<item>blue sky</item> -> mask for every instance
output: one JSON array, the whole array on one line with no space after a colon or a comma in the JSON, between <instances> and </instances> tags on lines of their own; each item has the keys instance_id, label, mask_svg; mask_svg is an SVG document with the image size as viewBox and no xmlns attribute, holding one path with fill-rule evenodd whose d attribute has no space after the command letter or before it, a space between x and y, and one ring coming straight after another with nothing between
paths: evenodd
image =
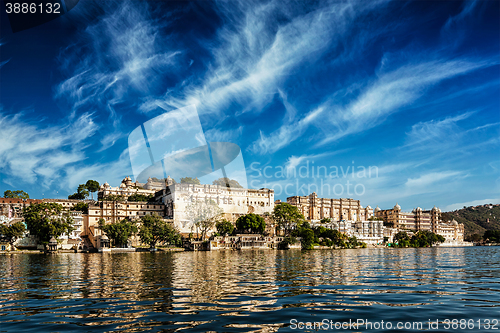
<instances>
[{"instance_id":1,"label":"blue sky","mask_svg":"<svg viewBox=\"0 0 500 333\"><path fill-rule=\"evenodd\" d=\"M82 1L66 15L34 28L13 34L2 12L0 46L0 191L23 189L33 198L66 197L89 178L117 186L122 178L133 174L128 149L128 136L137 126L166 112L194 104L208 142L231 142L240 146L250 187L274 187L277 199L317 192L321 197L354 197L366 205L390 208L397 202L406 210L436 206L447 211L471 204L500 202L500 1L381 1L238 1L210 2Z\"/></svg>"}]
</instances>

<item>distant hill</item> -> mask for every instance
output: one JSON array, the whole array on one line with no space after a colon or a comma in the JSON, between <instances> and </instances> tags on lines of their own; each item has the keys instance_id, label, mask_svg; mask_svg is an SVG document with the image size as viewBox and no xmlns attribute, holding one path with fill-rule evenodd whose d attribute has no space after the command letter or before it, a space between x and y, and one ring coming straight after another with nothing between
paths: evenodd
<instances>
[{"instance_id":1,"label":"distant hill","mask_svg":"<svg viewBox=\"0 0 500 333\"><path fill-rule=\"evenodd\" d=\"M485 204L485 205L465 207L461 209L449 212L442 213L442 221L449 221L454 219L458 222L464 224L465 232L465 237L468 238L475 234L482 236L486 230L500 230L500 204Z\"/></svg>"}]
</instances>

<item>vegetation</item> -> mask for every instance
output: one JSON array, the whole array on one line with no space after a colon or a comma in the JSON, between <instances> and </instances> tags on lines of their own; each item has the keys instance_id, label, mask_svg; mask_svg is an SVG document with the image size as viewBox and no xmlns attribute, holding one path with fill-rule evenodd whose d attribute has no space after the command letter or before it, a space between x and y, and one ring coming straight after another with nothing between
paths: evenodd
<instances>
[{"instance_id":1,"label":"vegetation","mask_svg":"<svg viewBox=\"0 0 500 333\"><path fill-rule=\"evenodd\" d=\"M500 230L500 205L486 204L485 205L477 206L465 207L461 209L449 212L442 213L442 221L448 221L455 220L459 223L464 223L465 235L466 240L477 240L481 239L486 230Z\"/></svg>"},{"instance_id":2,"label":"vegetation","mask_svg":"<svg viewBox=\"0 0 500 333\"><path fill-rule=\"evenodd\" d=\"M220 219L224 211L212 200L197 200L189 204L186 208L186 214L189 220L192 221L197 230L201 231L201 239L204 239L208 230L212 229L215 225Z\"/></svg>"},{"instance_id":3,"label":"vegetation","mask_svg":"<svg viewBox=\"0 0 500 333\"><path fill-rule=\"evenodd\" d=\"M435 244L444 242L445 238L440 235L438 235L429 231L421 230L416 233L410 238L406 232L402 231L398 232L394 237L394 242L397 243L396 247L429 247Z\"/></svg>"},{"instance_id":4,"label":"vegetation","mask_svg":"<svg viewBox=\"0 0 500 333\"><path fill-rule=\"evenodd\" d=\"M241 185L235 180L223 177L213 181L213 185L217 185L226 187L239 188L243 188L243 186Z\"/></svg>"},{"instance_id":5,"label":"vegetation","mask_svg":"<svg viewBox=\"0 0 500 333\"><path fill-rule=\"evenodd\" d=\"M366 247L366 244L357 240L356 237L350 237L338 231L338 230L326 228L322 226L311 228L308 222L305 222L292 233L293 236L301 237L301 243L302 249L312 249L316 245L341 248L347 248Z\"/></svg>"},{"instance_id":6,"label":"vegetation","mask_svg":"<svg viewBox=\"0 0 500 333\"><path fill-rule=\"evenodd\" d=\"M276 224L278 229L284 230L285 236L289 235L295 229L301 225L304 220L304 216L300 212L296 206L293 206L287 203L280 203L274 207L272 217Z\"/></svg>"},{"instance_id":7,"label":"vegetation","mask_svg":"<svg viewBox=\"0 0 500 333\"><path fill-rule=\"evenodd\" d=\"M225 219L222 220L217 222L215 226L219 235L224 236L232 234L234 230L234 225L230 222Z\"/></svg>"},{"instance_id":8,"label":"vegetation","mask_svg":"<svg viewBox=\"0 0 500 333\"><path fill-rule=\"evenodd\" d=\"M88 197L89 193L88 189L87 189L85 184L80 184L77 189L77 192L73 194L68 196L68 199L84 200L85 199Z\"/></svg>"},{"instance_id":9,"label":"vegetation","mask_svg":"<svg viewBox=\"0 0 500 333\"><path fill-rule=\"evenodd\" d=\"M112 246L117 247L127 247L127 244L130 237L138 231L137 226L135 222L124 219L118 222L110 223L106 224L104 219L100 218L98 222L100 228L106 235L110 240Z\"/></svg>"},{"instance_id":10,"label":"vegetation","mask_svg":"<svg viewBox=\"0 0 500 333\"><path fill-rule=\"evenodd\" d=\"M181 245L181 238L178 232L171 224L167 222L157 215L146 215L141 218L141 224L139 234L142 243L148 244L151 248L155 248L158 243L166 243L179 246Z\"/></svg>"},{"instance_id":11,"label":"vegetation","mask_svg":"<svg viewBox=\"0 0 500 333\"><path fill-rule=\"evenodd\" d=\"M88 210L89 206L88 203L82 202L78 202L73 208L74 211L80 211L85 214L88 214Z\"/></svg>"},{"instance_id":12,"label":"vegetation","mask_svg":"<svg viewBox=\"0 0 500 333\"><path fill-rule=\"evenodd\" d=\"M138 202L150 202L154 201L154 198L152 194L151 195L147 195L136 193L130 196L129 196L127 200L129 201Z\"/></svg>"},{"instance_id":13,"label":"vegetation","mask_svg":"<svg viewBox=\"0 0 500 333\"><path fill-rule=\"evenodd\" d=\"M500 243L500 230L487 230L483 236L483 238L486 242L495 243Z\"/></svg>"},{"instance_id":14,"label":"vegetation","mask_svg":"<svg viewBox=\"0 0 500 333\"><path fill-rule=\"evenodd\" d=\"M92 201L93 199L93 193L99 190L100 185L98 184L100 183L94 180L88 180L85 185L85 188L90 192L92 196Z\"/></svg>"},{"instance_id":15,"label":"vegetation","mask_svg":"<svg viewBox=\"0 0 500 333\"><path fill-rule=\"evenodd\" d=\"M181 178L181 184L193 184L200 185L200 182L198 178L184 177L185 178Z\"/></svg>"},{"instance_id":16,"label":"vegetation","mask_svg":"<svg viewBox=\"0 0 500 333\"><path fill-rule=\"evenodd\" d=\"M240 233L245 233L263 234L265 230L266 224L264 218L254 213L250 213L239 217L236 222L236 228Z\"/></svg>"},{"instance_id":17,"label":"vegetation","mask_svg":"<svg viewBox=\"0 0 500 333\"><path fill-rule=\"evenodd\" d=\"M69 233L73 231L72 218L67 211L65 211L61 204L42 202L44 203L33 204L23 209L23 215L30 234L36 236L42 244L47 244L53 235L56 239L65 233Z\"/></svg>"},{"instance_id":18,"label":"vegetation","mask_svg":"<svg viewBox=\"0 0 500 333\"><path fill-rule=\"evenodd\" d=\"M2 235L8 239L9 243L13 243L17 240L15 239L21 238L24 234L26 229L24 224L21 222L16 222L9 226L1 224L0 225L0 235Z\"/></svg>"},{"instance_id":19,"label":"vegetation","mask_svg":"<svg viewBox=\"0 0 500 333\"><path fill-rule=\"evenodd\" d=\"M12 191L10 190L6 190L4 193L4 198L14 198L25 199L29 199L29 194L21 190Z\"/></svg>"},{"instance_id":20,"label":"vegetation","mask_svg":"<svg viewBox=\"0 0 500 333\"><path fill-rule=\"evenodd\" d=\"M124 201L125 199L125 197L123 196L111 194L110 194L99 200L102 201Z\"/></svg>"}]
</instances>

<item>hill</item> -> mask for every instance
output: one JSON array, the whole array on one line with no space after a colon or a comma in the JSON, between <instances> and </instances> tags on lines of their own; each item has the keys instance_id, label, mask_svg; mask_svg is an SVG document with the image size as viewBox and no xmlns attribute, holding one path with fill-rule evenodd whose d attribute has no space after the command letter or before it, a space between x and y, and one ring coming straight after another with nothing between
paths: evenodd
<instances>
[{"instance_id":1,"label":"hill","mask_svg":"<svg viewBox=\"0 0 500 333\"><path fill-rule=\"evenodd\" d=\"M470 239L475 234L482 236L486 230L500 230L500 204L485 204L485 205L465 207L461 209L442 213L442 221L449 221L454 219L458 222L464 224L466 239Z\"/></svg>"}]
</instances>

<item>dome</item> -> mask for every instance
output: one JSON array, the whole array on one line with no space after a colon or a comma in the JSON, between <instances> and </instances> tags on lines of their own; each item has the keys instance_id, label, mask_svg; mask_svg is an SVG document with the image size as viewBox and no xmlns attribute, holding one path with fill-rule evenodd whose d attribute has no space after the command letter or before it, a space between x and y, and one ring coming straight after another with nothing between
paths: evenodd
<instances>
[{"instance_id":1,"label":"dome","mask_svg":"<svg viewBox=\"0 0 500 333\"><path fill-rule=\"evenodd\" d=\"M438 209L435 205L432 209L432 211L438 211Z\"/></svg>"},{"instance_id":2,"label":"dome","mask_svg":"<svg viewBox=\"0 0 500 333\"><path fill-rule=\"evenodd\" d=\"M57 241L54 237L51 237L50 241L49 239L49 245L57 245Z\"/></svg>"},{"instance_id":3,"label":"dome","mask_svg":"<svg viewBox=\"0 0 500 333\"><path fill-rule=\"evenodd\" d=\"M371 209L373 208L369 205L368 205L364 208L367 209Z\"/></svg>"},{"instance_id":4,"label":"dome","mask_svg":"<svg viewBox=\"0 0 500 333\"><path fill-rule=\"evenodd\" d=\"M378 205L377 205L375 209L375 212L381 211L381 210Z\"/></svg>"},{"instance_id":5,"label":"dome","mask_svg":"<svg viewBox=\"0 0 500 333\"><path fill-rule=\"evenodd\" d=\"M109 239L106 234L104 234L101 236L101 240L109 240Z\"/></svg>"},{"instance_id":6,"label":"dome","mask_svg":"<svg viewBox=\"0 0 500 333\"><path fill-rule=\"evenodd\" d=\"M401 208L399 204L397 202L396 205L392 208L396 210L401 210Z\"/></svg>"}]
</instances>

